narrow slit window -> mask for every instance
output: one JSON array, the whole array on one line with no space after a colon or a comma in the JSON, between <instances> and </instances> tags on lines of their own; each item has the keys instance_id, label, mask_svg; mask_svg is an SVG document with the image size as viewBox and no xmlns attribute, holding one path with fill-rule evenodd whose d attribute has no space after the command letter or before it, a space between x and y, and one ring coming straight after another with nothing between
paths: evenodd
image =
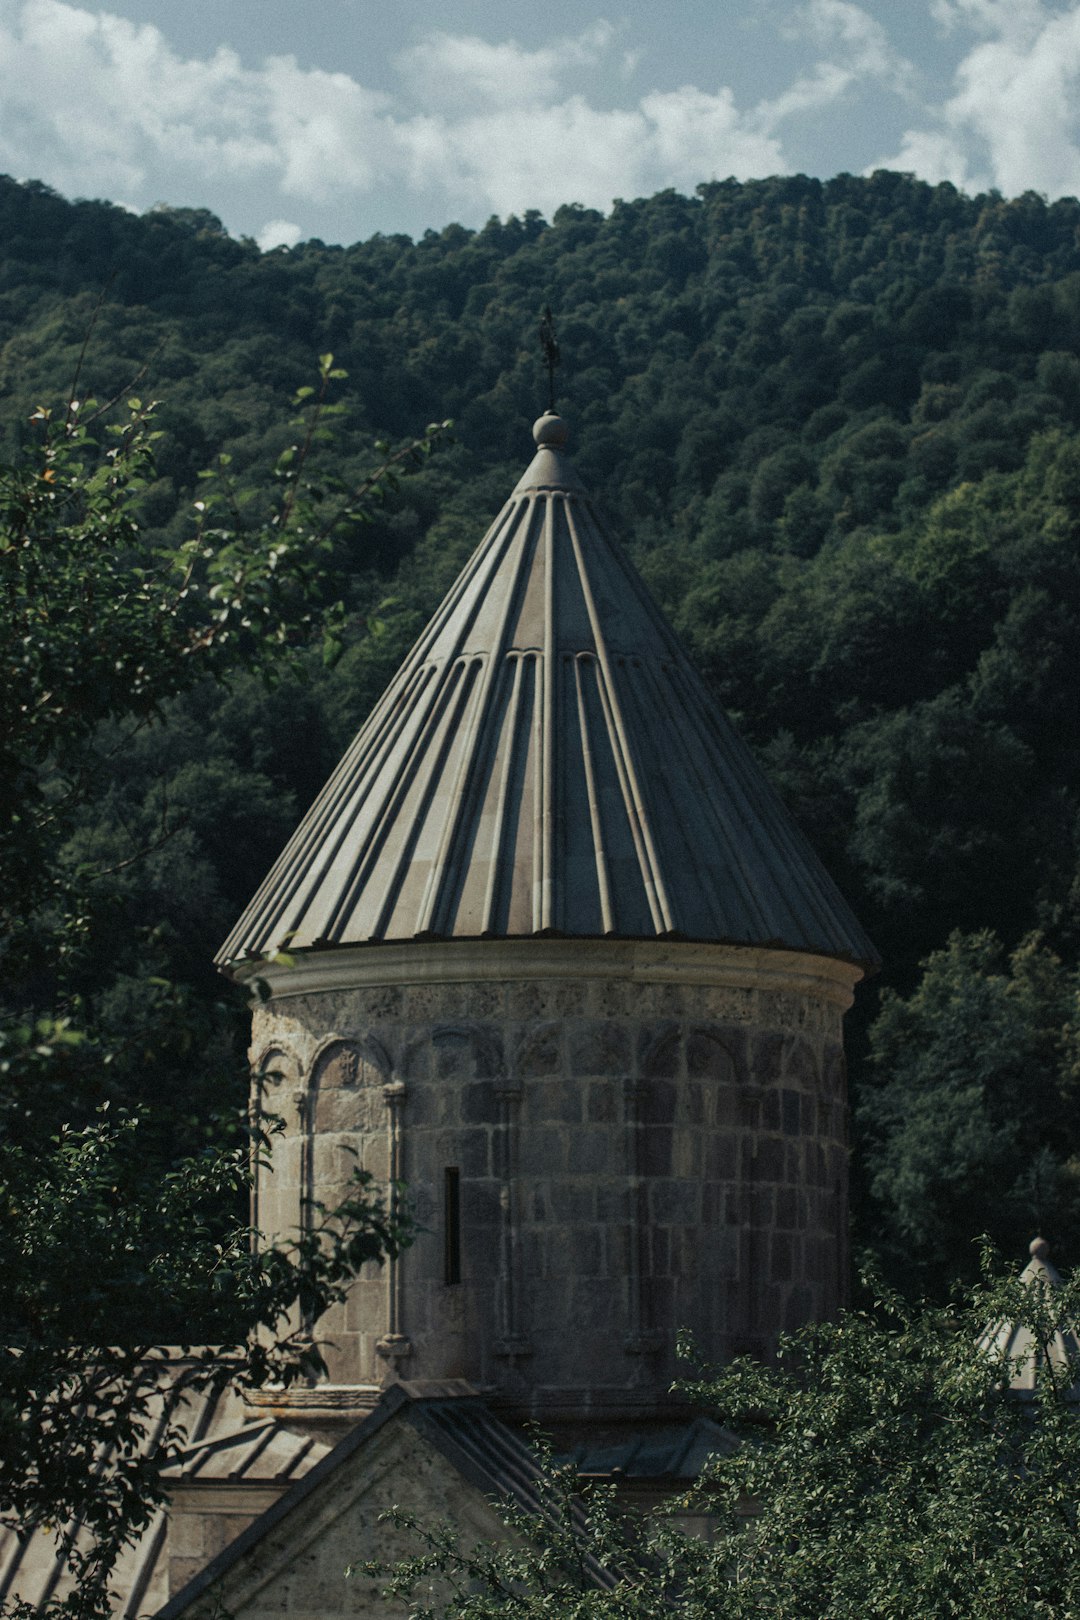
<instances>
[{"instance_id":1,"label":"narrow slit window","mask_svg":"<svg viewBox=\"0 0 1080 1620\"><path fill-rule=\"evenodd\" d=\"M444 1279L447 1284L459 1284L461 1280L461 1221L460 1198L460 1170L456 1167L446 1167L444 1173Z\"/></svg>"}]
</instances>

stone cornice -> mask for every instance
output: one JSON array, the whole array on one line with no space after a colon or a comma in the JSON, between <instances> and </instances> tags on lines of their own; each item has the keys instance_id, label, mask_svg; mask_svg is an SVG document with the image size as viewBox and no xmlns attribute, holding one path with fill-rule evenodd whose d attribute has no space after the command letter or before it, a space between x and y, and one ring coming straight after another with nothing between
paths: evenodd
<instances>
[{"instance_id":1,"label":"stone cornice","mask_svg":"<svg viewBox=\"0 0 1080 1620\"><path fill-rule=\"evenodd\" d=\"M544 939L413 942L298 952L288 961L236 964L233 976L253 989L261 981L273 1000L348 989L457 983L532 982L548 980L610 980L724 987L813 995L846 1010L852 1003L854 986L865 976L860 966L833 958L782 950L703 943L565 939Z\"/></svg>"}]
</instances>

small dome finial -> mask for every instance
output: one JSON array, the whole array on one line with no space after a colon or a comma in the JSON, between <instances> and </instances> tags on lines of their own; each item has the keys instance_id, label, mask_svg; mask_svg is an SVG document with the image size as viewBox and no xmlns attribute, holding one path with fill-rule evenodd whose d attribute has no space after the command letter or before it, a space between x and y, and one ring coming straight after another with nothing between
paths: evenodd
<instances>
[{"instance_id":1,"label":"small dome finial","mask_svg":"<svg viewBox=\"0 0 1080 1620\"><path fill-rule=\"evenodd\" d=\"M536 420L533 426L533 436L538 448L562 449L565 445L568 437L568 426L562 417L552 411L548 411Z\"/></svg>"},{"instance_id":2,"label":"small dome finial","mask_svg":"<svg viewBox=\"0 0 1080 1620\"><path fill-rule=\"evenodd\" d=\"M1031 1242L1029 1246L1029 1252L1032 1257L1041 1261L1045 1261L1050 1251L1050 1246L1046 1239L1040 1236L1036 1236Z\"/></svg>"}]
</instances>

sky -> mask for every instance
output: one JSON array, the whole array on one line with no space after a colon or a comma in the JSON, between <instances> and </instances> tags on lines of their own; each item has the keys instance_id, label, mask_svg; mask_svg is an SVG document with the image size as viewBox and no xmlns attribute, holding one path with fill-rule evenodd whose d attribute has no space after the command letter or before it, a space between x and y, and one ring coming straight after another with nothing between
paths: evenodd
<instances>
[{"instance_id":1,"label":"sky","mask_svg":"<svg viewBox=\"0 0 1080 1620\"><path fill-rule=\"evenodd\" d=\"M347 244L378 232L417 235L455 221L471 226L533 208L548 217L564 202L598 208L670 187L689 193L702 180L800 172L821 176L896 167L973 192L1080 194L1080 0L666 0L573 0L443 0L109 0L0 0L0 172L45 182L68 197L105 198L139 212L159 204L212 209L233 234L254 237L266 250L315 237Z\"/></svg>"}]
</instances>

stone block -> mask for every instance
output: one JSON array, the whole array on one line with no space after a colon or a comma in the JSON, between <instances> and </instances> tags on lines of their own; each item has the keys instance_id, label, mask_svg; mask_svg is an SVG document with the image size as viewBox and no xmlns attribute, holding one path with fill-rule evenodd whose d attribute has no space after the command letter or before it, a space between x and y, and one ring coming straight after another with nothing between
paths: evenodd
<instances>
[{"instance_id":1,"label":"stone block","mask_svg":"<svg viewBox=\"0 0 1080 1620\"><path fill-rule=\"evenodd\" d=\"M638 987L622 979L599 979L591 982L589 987L588 1002L589 1011L595 1016L602 1018L623 1017L637 1010Z\"/></svg>"},{"instance_id":2,"label":"stone block","mask_svg":"<svg viewBox=\"0 0 1080 1620\"><path fill-rule=\"evenodd\" d=\"M785 1332L793 1332L806 1322L816 1319L819 1314L814 1307L814 1298L812 1290L804 1286L798 1285L789 1289L783 1307L783 1313L780 1325Z\"/></svg>"},{"instance_id":3,"label":"stone block","mask_svg":"<svg viewBox=\"0 0 1080 1620\"><path fill-rule=\"evenodd\" d=\"M606 1259L606 1272L611 1278L619 1280L628 1279L630 1271L630 1228L624 1223L609 1226L604 1230Z\"/></svg>"},{"instance_id":4,"label":"stone block","mask_svg":"<svg viewBox=\"0 0 1080 1620\"><path fill-rule=\"evenodd\" d=\"M570 1075L575 1078L619 1076L628 1073L630 1065L630 1044L627 1030L620 1022L590 1020L570 1026L568 1038Z\"/></svg>"},{"instance_id":5,"label":"stone block","mask_svg":"<svg viewBox=\"0 0 1080 1620\"><path fill-rule=\"evenodd\" d=\"M674 1080L682 1073L683 1057L683 1038L681 1028L672 1022L665 1026L648 1025L639 1034L639 1068L643 1077L650 1080Z\"/></svg>"},{"instance_id":6,"label":"stone block","mask_svg":"<svg viewBox=\"0 0 1080 1620\"><path fill-rule=\"evenodd\" d=\"M774 1029L754 1031L750 1044L748 1056L748 1066L751 1079L758 1085L772 1085L782 1077L785 1037Z\"/></svg>"},{"instance_id":7,"label":"stone block","mask_svg":"<svg viewBox=\"0 0 1080 1620\"><path fill-rule=\"evenodd\" d=\"M582 1277L600 1277L604 1275L602 1234L597 1228L578 1226L573 1237L575 1271Z\"/></svg>"},{"instance_id":8,"label":"stone block","mask_svg":"<svg viewBox=\"0 0 1080 1620\"><path fill-rule=\"evenodd\" d=\"M704 1143L703 1174L708 1181L717 1182L727 1182L735 1179L737 1159L736 1142L729 1133L710 1132L706 1137Z\"/></svg>"},{"instance_id":9,"label":"stone block","mask_svg":"<svg viewBox=\"0 0 1080 1620\"><path fill-rule=\"evenodd\" d=\"M421 1083L410 1085L406 1095L402 1117L406 1133L413 1134L426 1128L446 1126L456 1114L456 1096L452 1096L443 1085Z\"/></svg>"},{"instance_id":10,"label":"stone block","mask_svg":"<svg viewBox=\"0 0 1080 1620\"><path fill-rule=\"evenodd\" d=\"M465 985L461 987L463 993L461 999L462 1011L468 1018L488 1022L501 1022L505 1016L505 989L501 984L484 982Z\"/></svg>"},{"instance_id":11,"label":"stone block","mask_svg":"<svg viewBox=\"0 0 1080 1620\"><path fill-rule=\"evenodd\" d=\"M561 1125L532 1125L520 1132L520 1153L521 1173L528 1176L548 1177L562 1172L566 1164L566 1131Z\"/></svg>"},{"instance_id":12,"label":"stone block","mask_svg":"<svg viewBox=\"0 0 1080 1620\"><path fill-rule=\"evenodd\" d=\"M808 1040L803 1037L794 1037L785 1043L784 1064L784 1074L789 1083L808 1091L816 1091L819 1086L819 1067L813 1050Z\"/></svg>"},{"instance_id":13,"label":"stone block","mask_svg":"<svg viewBox=\"0 0 1080 1620\"><path fill-rule=\"evenodd\" d=\"M432 1071L432 1055L429 1032L425 1031L409 1038L405 1042L400 1065L403 1078L410 1082L424 1082L430 1079Z\"/></svg>"},{"instance_id":14,"label":"stone block","mask_svg":"<svg viewBox=\"0 0 1080 1620\"><path fill-rule=\"evenodd\" d=\"M838 1045L828 1045L825 1051L823 1066L823 1089L835 1098L841 1099L846 1096L846 1067L842 1048Z\"/></svg>"},{"instance_id":15,"label":"stone block","mask_svg":"<svg viewBox=\"0 0 1080 1620\"><path fill-rule=\"evenodd\" d=\"M792 1276L792 1242L789 1234L774 1231L771 1238L770 1255L770 1274L774 1281L789 1281Z\"/></svg>"},{"instance_id":16,"label":"stone block","mask_svg":"<svg viewBox=\"0 0 1080 1620\"><path fill-rule=\"evenodd\" d=\"M675 1119L677 1110L678 1094L675 1083L662 1079L653 1079L644 1088L639 1104L640 1118L647 1125L671 1124Z\"/></svg>"},{"instance_id":17,"label":"stone block","mask_svg":"<svg viewBox=\"0 0 1080 1620\"><path fill-rule=\"evenodd\" d=\"M516 1019L529 1022L580 1017L586 1012L587 983L559 980L542 980L534 983L517 983L508 987L507 998L508 1011Z\"/></svg>"},{"instance_id":18,"label":"stone block","mask_svg":"<svg viewBox=\"0 0 1080 1620\"><path fill-rule=\"evenodd\" d=\"M573 1174L586 1175L597 1175L610 1170L616 1138L613 1132L596 1127L582 1129L568 1133L566 1162L568 1170Z\"/></svg>"},{"instance_id":19,"label":"stone block","mask_svg":"<svg viewBox=\"0 0 1080 1620\"><path fill-rule=\"evenodd\" d=\"M612 1223L625 1221L628 1217L630 1195L628 1184L623 1178L598 1181L594 1187L596 1218L603 1223Z\"/></svg>"},{"instance_id":20,"label":"stone block","mask_svg":"<svg viewBox=\"0 0 1080 1620\"><path fill-rule=\"evenodd\" d=\"M541 1085L536 1083L528 1089L530 1104L535 1094L537 1103L536 1117L567 1125L577 1125L581 1123L584 1103L584 1092L582 1086L572 1079L547 1080Z\"/></svg>"},{"instance_id":21,"label":"stone block","mask_svg":"<svg viewBox=\"0 0 1080 1620\"><path fill-rule=\"evenodd\" d=\"M789 1186L777 1189L775 1211L775 1215L777 1227L789 1232L798 1226L798 1196L795 1188Z\"/></svg>"},{"instance_id":22,"label":"stone block","mask_svg":"<svg viewBox=\"0 0 1080 1620\"><path fill-rule=\"evenodd\" d=\"M761 1100L760 1121L760 1129L771 1132L780 1132L782 1123L781 1114L781 1100L780 1093L774 1089L769 1089L763 1096Z\"/></svg>"},{"instance_id":23,"label":"stone block","mask_svg":"<svg viewBox=\"0 0 1080 1620\"><path fill-rule=\"evenodd\" d=\"M499 1185L491 1181L463 1179L461 1190L461 1216L463 1227L467 1235L480 1228L489 1228L501 1231L502 1219Z\"/></svg>"},{"instance_id":24,"label":"stone block","mask_svg":"<svg viewBox=\"0 0 1080 1620\"><path fill-rule=\"evenodd\" d=\"M586 1092L586 1120L591 1123L610 1123L616 1121L618 1113L616 1089L611 1081L593 1081L588 1084Z\"/></svg>"},{"instance_id":25,"label":"stone block","mask_svg":"<svg viewBox=\"0 0 1080 1620\"><path fill-rule=\"evenodd\" d=\"M672 1170L674 1133L672 1127L651 1125L639 1128L639 1164L641 1173L649 1177L670 1175Z\"/></svg>"},{"instance_id":26,"label":"stone block","mask_svg":"<svg viewBox=\"0 0 1080 1620\"><path fill-rule=\"evenodd\" d=\"M662 1179L650 1184L648 1188L648 1204L651 1221L661 1225L695 1225L700 1219L700 1187L697 1183L670 1179Z\"/></svg>"},{"instance_id":27,"label":"stone block","mask_svg":"<svg viewBox=\"0 0 1080 1620\"><path fill-rule=\"evenodd\" d=\"M756 997L754 991L738 987L717 987L708 987L705 993L705 999L709 1014L714 1020L739 1024L752 1022L756 1012Z\"/></svg>"},{"instance_id":28,"label":"stone block","mask_svg":"<svg viewBox=\"0 0 1080 1620\"><path fill-rule=\"evenodd\" d=\"M705 1141L704 1133L699 1129L684 1127L674 1132L671 1173L677 1176L697 1180L701 1178Z\"/></svg>"},{"instance_id":29,"label":"stone block","mask_svg":"<svg viewBox=\"0 0 1080 1620\"><path fill-rule=\"evenodd\" d=\"M759 1181L774 1182L785 1180L786 1169L784 1144L775 1138L763 1135L758 1137L754 1157L754 1174Z\"/></svg>"},{"instance_id":30,"label":"stone block","mask_svg":"<svg viewBox=\"0 0 1080 1620\"><path fill-rule=\"evenodd\" d=\"M782 1128L785 1135L796 1138L802 1134L802 1118L801 1107L802 1099L799 1093L785 1088L781 1094L782 1110Z\"/></svg>"},{"instance_id":31,"label":"stone block","mask_svg":"<svg viewBox=\"0 0 1080 1620\"><path fill-rule=\"evenodd\" d=\"M735 1061L732 1053L720 1038L719 1032L707 1028L690 1031L685 1042L687 1076L706 1079L721 1083L731 1083L735 1078Z\"/></svg>"},{"instance_id":32,"label":"stone block","mask_svg":"<svg viewBox=\"0 0 1080 1620\"><path fill-rule=\"evenodd\" d=\"M756 1103L746 1097L735 1086L721 1085L715 1091L711 1099L710 1113L712 1122L716 1127L731 1132L744 1124L749 1124L753 1128L756 1124ZM751 1110L749 1120L747 1116L748 1109Z\"/></svg>"},{"instance_id":33,"label":"stone block","mask_svg":"<svg viewBox=\"0 0 1080 1620\"><path fill-rule=\"evenodd\" d=\"M466 1082L460 1092L459 1114L463 1125L495 1125L501 1120L501 1105L496 1093L495 1083L489 1079Z\"/></svg>"},{"instance_id":34,"label":"stone block","mask_svg":"<svg viewBox=\"0 0 1080 1620\"><path fill-rule=\"evenodd\" d=\"M503 1070L501 1034L489 1025L436 1028L431 1039L435 1077L440 1080L458 1079L463 1080L492 1078Z\"/></svg>"},{"instance_id":35,"label":"stone block","mask_svg":"<svg viewBox=\"0 0 1080 1620\"><path fill-rule=\"evenodd\" d=\"M595 1190L591 1180L560 1178L552 1182L550 1189L550 1217L552 1221L566 1227L575 1227L586 1223L591 1224L595 1219Z\"/></svg>"},{"instance_id":36,"label":"stone block","mask_svg":"<svg viewBox=\"0 0 1080 1620\"><path fill-rule=\"evenodd\" d=\"M701 1216L703 1228L708 1229L709 1235L703 1234L707 1241L711 1241L711 1230L723 1226L728 1220L727 1189L718 1183L706 1180L701 1186Z\"/></svg>"},{"instance_id":37,"label":"stone block","mask_svg":"<svg viewBox=\"0 0 1080 1620\"><path fill-rule=\"evenodd\" d=\"M515 1034L511 1047L511 1073L522 1079L528 1079L561 1074L563 1066L562 1049L563 1032L561 1024L549 1023L538 1027L527 1026Z\"/></svg>"},{"instance_id":38,"label":"stone block","mask_svg":"<svg viewBox=\"0 0 1080 1620\"><path fill-rule=\"evenodd\" d=\"M545 1273L547 1253L545 1233L530 1226L521 1231L518 1238L518 1253L520 1273L525 1283L526 1295L531 1299L532 1280Z\"/></svg>"},{"instance_id":39,"label":"stone block","mask_svg":"<svg viewBox=\"0 0 1080 1620\"><path fill-rule=\"evenodd\" d=\"M492 1134L490 1130L475 1127L468 1131L460 1133L456 1146L456 1158L447 1158L445 1164L459 1167L463 1182L471 1178L484 1178L492 1176L494 1172L492 1148Z\"/></svg>"}]
</instances>

